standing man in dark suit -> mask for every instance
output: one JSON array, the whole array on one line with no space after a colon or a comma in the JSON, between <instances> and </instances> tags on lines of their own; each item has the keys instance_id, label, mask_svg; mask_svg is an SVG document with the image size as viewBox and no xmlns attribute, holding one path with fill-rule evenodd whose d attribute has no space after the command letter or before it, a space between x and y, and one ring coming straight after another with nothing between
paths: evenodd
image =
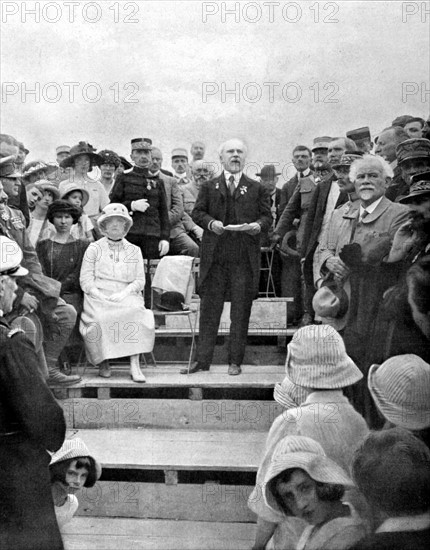
<instances>
[{"instance_id":1,"label":"standing man in dark suit","mask_svg":"<svg viewBox=\"0 0 430 550\"><path fill-rule=\"evenodd\" d=\"M220 146L219 155L223 170L222 175L202 184L192 215L193 220L204 229L202 242L199 287L201 302L199 337L197 348L197 361L189 371L191 373L209 370L213 355L219 324L225 301L231 301L231 319L229 353L229 375L240 375L244 355L250 314L253 300L257 296L260 273L260 232L268 230L272 220L268 191L262 185L243 174L247 150L245 144L237 139L231 139ZM231 231L228 226L248 224L247 231ZM188 370L182 370L182 374L187 374Z\"/></svg>"}]
</instances>

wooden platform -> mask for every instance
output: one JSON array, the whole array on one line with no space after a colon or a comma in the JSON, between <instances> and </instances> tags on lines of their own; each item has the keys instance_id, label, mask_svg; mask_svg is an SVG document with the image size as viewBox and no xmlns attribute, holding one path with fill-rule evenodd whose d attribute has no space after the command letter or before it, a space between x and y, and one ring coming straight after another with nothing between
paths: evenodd
<instances>
[{"instance_id":1,"label":"wooden platform","mask_svg":"<svg viewBox=\"0 0 430 550\"><path fill-rule=\"evenodd\" d=\"M251 548L254 539L256 526L252 524L240 523L231 524L210 522L203 522L152 520L117 518L89 518L75 517L70 523L65 526L63 538L66 550L204 550L243 550Z\"/></svg>"},{"instance_id":2,"label":"wooden platform","mask_svg":"<svg viewBox=\"0 0 430 550\"><path fill-rule=\"evenodd\" d=\"M285 367L280 365L263 365L259 366L249 365L242 365L242 374L238 376L228 376L228 365L219 365L211 366L210 370L189 375L182 375L179 371L187 365L163 365L156 368L148 366L142 369L147 379L146 384L138 384L132 381L129 374L129 366L125 364L119 364L111 363L112 377L108 379L98 376L98 370L92 367L84 367L73 369L73 372L78 373L83 377L81 382L67 388L60 385L51 387L75 391L75 396L80 395L77 391L84 388L139 388L143 389L148 388L236 388L240 387L257 388L271 388L285 377Z\"/></svg>"},{"instance_id":3,"label":"wooden platform","mask_svg":"<svg viewBox=\"0 0 430 550\"><path fill-rule=\"evenodd\" d=\"M175 471L185 470L190 471L225 471L256 472L262 455L267 434L263 432L249 432L239 433L235 431L172 430L140 429L100 430L73 430L74 434L82 439L105 468L133 469Z\"/></svg>"}]
</instances>

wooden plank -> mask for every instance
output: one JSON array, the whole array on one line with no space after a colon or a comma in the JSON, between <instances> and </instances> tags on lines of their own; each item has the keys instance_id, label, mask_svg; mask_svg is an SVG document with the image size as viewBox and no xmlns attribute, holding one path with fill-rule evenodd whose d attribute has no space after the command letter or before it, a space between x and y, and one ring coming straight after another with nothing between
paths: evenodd
<instances>
[{"instance_id":1,"label":"wooden plank","mask_svg":"<svg viewBox=\"0 0 430 550\"><path fill-rule=\"evenodd\" d=\"M274 401L269 401L242 399L224 399L202 400L198 401L185 399L120 399L100 400L93 398L83 398L78 400L67 400L63 402L63 407L69 418L68 427L80 429L122 428L189 429L218 430L250 430L267 432L275 419L284 409Z\"/></svg>"},{"instance_id":2,"label":"wooden plank","mask_svg":"<svg viewBox=\"0 0 430 550\"><path fill-rule=\"evenodd\" d=\"M248 499L253 487L242 485L226 485L213 482L209 482L202 484L183 484L170 485L159 483L125 482L115 481L102 481L90 489L84 489L78 493L79 507L77 514L81 516L92 517L127 517L157 519L162 519L219 522L244 522L255 521L255 515L247 506Z\"/></svg>"},{"instance_id":3,"label":"wooden plank","mask_svg":"<svg viewBox=\"0 0 430 550\"><path fill-rule=\"evenodd\" d=\"M195 387L218 388L238 388L242 387L259 388L271 388L285 377L285 370L283 365L243 365L241 376L227 376L228 365L212 365L209 371L201 372L191 375L181 375L179 371L185 366L181 365L165 365L155 368L145 368L145 375L147 379L146 384L136 384L129 378L129 366L112 364L112 377L108 379L99 377L96 369L87 369L78 388L132 388L144 391L148 388L191 388ZM63 398L67 397L67 392Z\"/></svg>"},{"instance_id":4,"label":"wooden plank","mask_svg":"<svg viewBox=\"0 0 430 550\"><path fill-rule=\"evenodd\" d=\"M76 517L64 527L64 541L66 550L117 550L121 548L125 550L242 550L250 548L254 540L256 528L255 524L247 523L237 523L227 524L185 521L148 520L138 519L86 518Z\"/></svg>"},{"instance_id":5,"label":"wooden plank","mask_svg":"<svg viewBox=\"0 0 430 550\"><path fill-rule=\"evenodd\" d=\"M254 333L255 334L277 331L284 331L287 327L287 304L293 300L290 298L260 298L253 302L250 316L248 334ZM187 329L189 332L189 322L185 315L170 315L165 318L166 329ZM228 332L230 327L230 302L225 302L220 321L219 333ZM196 329L198 329L199 323L199 309L197 303L197 318Z\"/></svg>"},{"instance_id":6,"label":"wooden plank","mask_svg":"<svg viewBox=\"0 0 430 550\"><path fill-rule=\"evenodd\" d=\"M267 434L264 432L248 431L243 432L231 431L177 430L114 429L110 430L76 430L76 435L82 438L94 455L101 463L103 467L110 468L156 470L219 471L256 471L262 457Z\"/></svg>"}]
</instances>

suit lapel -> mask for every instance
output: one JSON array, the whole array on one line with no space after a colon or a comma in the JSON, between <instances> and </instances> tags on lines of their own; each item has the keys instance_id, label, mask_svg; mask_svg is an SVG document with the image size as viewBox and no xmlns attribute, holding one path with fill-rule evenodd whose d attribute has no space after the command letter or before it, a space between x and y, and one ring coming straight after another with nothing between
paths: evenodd
<instances>
[{"instance_id":1,"label":"suit lapel","mask_svg":"<svg viewBox=\"0 0 430 550\"><path fill-rule=\"evenodd\" d=\"M391 203L391 201L390 201L384 197L383 197L379 204L378 205L373 212L369 213L364 219L363 217L362 223L365 224L372 223L384 213Z\"/></svg>"},{"instance_id":2,"label":"suit lapel","mask_svg":"<svg viewBox=\"0 0 430 550\"><path fill-rule=\"evenodd\" d=\"M219 177L215 179L215 189L216 189L220 192L221 196L225 199L227 192L227 187L225 179L224 172L219 176Z\"/></svg>"},{"instance_id":3,"label":"suit lapel","mask_svg":"<svg viewBox=\"0 0 430 550\"><path fill-rule=\"evenodd\" d=\"M241 178L238 185L235 190L234 199L236 200L246 194L248 190L249 183L245 176L242 174Z\"/></svg>"}]
</instances>

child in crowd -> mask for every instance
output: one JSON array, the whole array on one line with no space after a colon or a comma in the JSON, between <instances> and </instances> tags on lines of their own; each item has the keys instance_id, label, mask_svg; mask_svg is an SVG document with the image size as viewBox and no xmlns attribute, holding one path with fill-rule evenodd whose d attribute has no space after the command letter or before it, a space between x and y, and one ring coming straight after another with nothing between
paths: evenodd
<instances>
[{"instance_id":1,"label":"child in crowd","mask_svg":"<svg viewBox=\"0 0 430 550\"><path fill-rule=\"evenodd\" d=\"M49 467L51 479L51 485L55 511L59 528L61 528L72 519L78 508L78 500L75 494L84 487L93 487L101 475L102 470L100 465L95 458L91 456L89 451L84 442L80 438L66 439L62 446L57 452L52 455L51 462Z\"/></svg>"},{"instance_id":2,"label":"child in crowd","mask_svg":"<svg viewBox=\"0 0 430 550\"><path fill-rule=\"evenodd\" d=\"M288 518L292 516L303 520L306 526L296 546L296 550L339 550L346 549L367 535L367 528L352 506L343 500L345 488L354 484L344 470L335 462L327 457L321 445L308 437L298 436L287 436L279 442L273 453L263 486L263 499L268 507ZM289 540L285 540L282 548L287 548Z\"/></svg>"},{"instance_id":3,"label":"child in crowd","mask_svg":"<svg viewBox=\"0 0 430 550\"><path fill-rule=\"evenodd\" d=\"M65 185L60 198L81 209L89 202L89 195L88 191L78 184L73 182L72 182ZM94 241L94 236L93 231L94 227L88 215L83 212L79 220L71 229L71 235L77 239L86 240L90 242Z\"/></svg>"}]
</instances>

